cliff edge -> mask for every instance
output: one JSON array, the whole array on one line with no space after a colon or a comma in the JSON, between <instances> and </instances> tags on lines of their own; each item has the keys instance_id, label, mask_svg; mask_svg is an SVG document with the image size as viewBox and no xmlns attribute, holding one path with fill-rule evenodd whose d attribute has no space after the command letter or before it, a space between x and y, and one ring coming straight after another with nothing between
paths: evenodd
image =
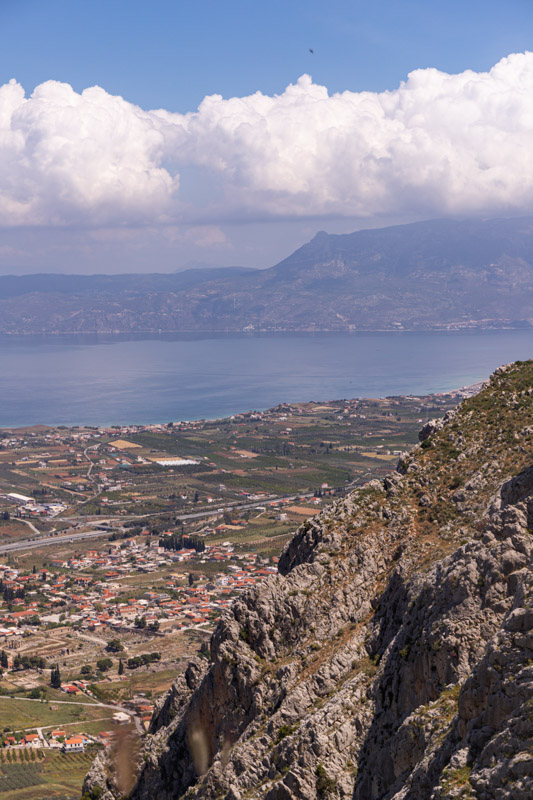
<instances>
[{"instance_id":1,"label":"cliff edge","mask_svg":"<svg viewBox=\"0 0 533 800\"><path fill-rule=\"evenodd\" d=\"M279 572L236 600L212 634L210 659L193 661L157 709L137 763L137 778L128 795L132 800L169 800L182 797L209 800L313 800L317 798L351 798L355 800L447 800L453 798L532 800L533 783L533 360L499 368L481 393L465 401L456 412L423 428L420 446L400 459L397 470L382 481L373 481L302 524L280 559ZM122 795L109 760L101 753L84 782L87 795L112 800Z\"/></svg>"}]
</instances>

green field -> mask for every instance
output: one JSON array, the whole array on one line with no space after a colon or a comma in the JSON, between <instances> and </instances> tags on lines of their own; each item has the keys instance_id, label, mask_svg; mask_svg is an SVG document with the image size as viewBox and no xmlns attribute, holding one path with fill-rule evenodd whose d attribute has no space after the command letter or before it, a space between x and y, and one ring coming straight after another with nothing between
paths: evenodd
<instances>
[{"instance_id":1,"label":"green field","mask_svg":"<svg viewBox=\"0 0 533 800\"><path fill-rule=\"evenodd\" d=\"M0 723L3 730L7 728L17 731L28 730L40 726L54 726L58 727L65 723L90 721L111 715L111 709L92 704L76 705L72 703L58 704L46 701L45 702L6 697L0 697Z\"/></svg>"},{"instance_id":2,"label":"green field","mask_svg":"<svg viewBox=\"0 0 533 800\"><path fill-rule=\"evenodd\" d=\"M129 695L134 695L139 692L143 692L149 695L157 696L168 690L168 689L177 676L177 672L175 668L166 670L162 670L154 672L148 672L142 669L135 671L128 675L128 680L123 681L103 682L92 688L103 702L110 702L128 699Z\"/></svg>"},{"instance_id":3,"label":"green field","mask_svg":"<svg viewBox=\"0 0 533 800\"><path fill-rule=\"evenodd\" d=\"M92 752L69 754L64 754L59 752L49 753L40 753L38 761L8 763L4 760L0 765L0 800L79 800L81 784L95 754L94 748Z\"/></svg>"}]
</instances>

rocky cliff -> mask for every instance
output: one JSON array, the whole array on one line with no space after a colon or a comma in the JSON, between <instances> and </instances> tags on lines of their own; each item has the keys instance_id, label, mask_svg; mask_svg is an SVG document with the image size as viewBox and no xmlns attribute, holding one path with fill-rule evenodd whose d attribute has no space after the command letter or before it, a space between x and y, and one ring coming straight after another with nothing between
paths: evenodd
<instances>
[{"instance_id":1,"label":"rocky cliff","mask_svg":"<svg viewBox=\"0 0 533 800\"><path fill-rule=\"evenodd\" d=\"M317 798L352 798L356 800L444 800L450 798L531 800L533 793L533 361L498 369L486 387L445 419L425 426L419 447L401 458L396 472L357 491L302 525L281 557L279 573L235 601L212 636L210 661L196 660L174 685L155 714L139 760L130 800L167 800L184 797L211 800L313 800ZM85 781L84 791L112 800L121 795L109 762L100 755Z\"/></svg>"}]
</instances>

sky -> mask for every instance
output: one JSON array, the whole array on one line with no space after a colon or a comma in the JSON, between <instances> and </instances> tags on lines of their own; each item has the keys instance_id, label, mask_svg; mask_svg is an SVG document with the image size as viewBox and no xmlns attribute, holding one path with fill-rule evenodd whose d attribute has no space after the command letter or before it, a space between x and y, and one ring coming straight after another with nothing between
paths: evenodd
<instances>
[{"instance_id":1,"label":"sky","mask_svg":"<svg viewBox=\"0 0 533 800\"><path fill-rule=\"evenodd\" d=\"M330 1L256 2L252 0L154 0L150 3L133 0L0 0L0 274L43 272L165 272L197 265L271 266L322 230L335 233L444 216L493 216L533 214L533 0L429 3L425 0Z\"/></svg>"}]
</instances>

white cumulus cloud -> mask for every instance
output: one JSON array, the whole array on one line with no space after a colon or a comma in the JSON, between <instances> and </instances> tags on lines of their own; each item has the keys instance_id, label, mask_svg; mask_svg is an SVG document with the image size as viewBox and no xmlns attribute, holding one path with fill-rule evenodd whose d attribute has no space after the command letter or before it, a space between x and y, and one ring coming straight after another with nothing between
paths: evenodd
<instances>
[{"instance_id":1,"label":"white cumulus cloud","mask_svg":"<svg viewBox=\"0 0 533 800\"><path fill-rule=\"evenodd\" d=\"M511 54L485 73L467 71L453 76L430 68L414 71L396 90L380 93L348 91L332 95L305 75L279 95L269 96L259 93L241 98L206 97L196 112L182 115L163 110L145 111L95 86L79 94L66 84L49 81L38 86L30 98L14 80L0 88L0 218L3 225L128 224L179 223L187 207L187 195L178 201L179 171L196 167L216 175L225 200L215 206L206 189L205 202L195 197L197 221L202 219L202 201L212 223L217 210L226 219L245 213L284 217L332 214L362 216L401 214L426 215L532 210L533 199L533 53Z\"/></svg>"},{"instance_id":2,"label":"white cumulus cloud","mask_svg":"<svg viewBox=\"0 0 533 800\"><path fill-rule=\"evenodd\" d=\"M268 97L258 93L249 97L224 100L217 96L205 98L197 113L183 119L184 134L176 140L186 159L225 173L235 195L273 213L370 215L408 210L419 213L462 213L530 207L533 200L533 53L510 55L486 73L466 72L452 76L433 69L416 70L394 92L346 92L329 96L325 87L315 85L307 75L279 96Z\"/></svg>"},{"instance_id":3,"label":"white cumulus cloud","mask_svg":"<svg viewBox=\"0 0 533 800\"><path fill-rule=\"evenodd\" d=\"M67 84L49 81L38 86L28 99L19 83L11 81L0 88L0 218L4 225L116 224L145 221L169 212L179 179L170 175L161 165L165 143L160 121L151 114L95 86L78 94Z\"/></svg>"}]
</instances>

